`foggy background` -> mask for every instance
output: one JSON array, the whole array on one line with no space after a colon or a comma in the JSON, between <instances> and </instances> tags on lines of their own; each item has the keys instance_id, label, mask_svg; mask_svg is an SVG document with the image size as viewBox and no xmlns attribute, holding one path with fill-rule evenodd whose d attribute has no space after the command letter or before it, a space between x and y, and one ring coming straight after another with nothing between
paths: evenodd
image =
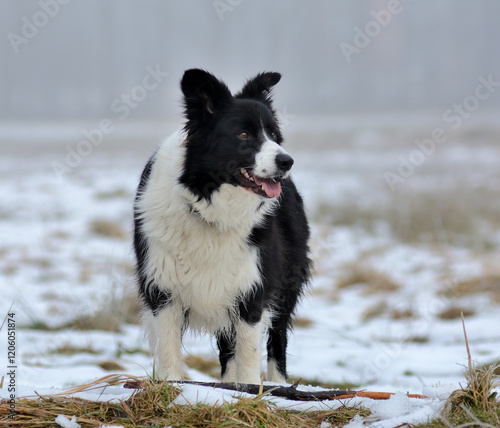
<instances>
[{"instance_id":1,"label":"foggy background","mask_svg":"<svg viewBox=\"0 0 500 428\"><path fill-rule=\"evenodd\" d=\"M206 68L236 91L259 71L278 71L284 76L272 91L288 150L295 160L292 176L302 196L311 228L310 247L315 266L312 288L298 310L300 321L290 342L289 371L298 379L330 382L333 387L421 393L423 385L464 384L462 369L467 360L460 314L466 314L472 356L484 365L500 360L500 315L500 0L162 0L0 0L0 285L0 313L8 314L13 301L19 327L21 383L40 393L48 388L80 385L107 374L102 362L117 363L120 371L137 377L153 372L153 359L148 355L140 331L132 246L134 197L145 164L160 142L180 125L182 118L180 80L186 68ZM184 349L208 367L219 367L210 338L192 337ZM0 339L0 355L7 355L7 340Z\"/></svg>"},{"instance_id":2,"label":"foggy background","mask_svg":"<svg viewBox=\"0 0 500 428\"><path fill-rule=\"evenodd\" d=\"M375 113L397 111L444 110L473 92L480 75L500 80L499 24L500 2L493 0L470 1L444 0L354 2L350 0L281 1L243 0L204 1L52 0L27 1L3 0L0 9L0 120L4 122L15 120L97 120L114 114L113 101L140 85L148 67L168 73L167 77L129 112L126 120L145 119L163 120L180 117L180 93L178 86L183 70L194 67L205 68L227 82L232 90L238 90L246 79L263 70L279 71L284 77L276 89L277 103L295 114ZM491 97L480 104L481 111L499 107L500 97ZM348 55L343 52L348 44L357 50ZM397 5L397 13L386 15L391 5ZM386 19L383 26L377 22L376 16Z\"/></svg>"}]
</instances>

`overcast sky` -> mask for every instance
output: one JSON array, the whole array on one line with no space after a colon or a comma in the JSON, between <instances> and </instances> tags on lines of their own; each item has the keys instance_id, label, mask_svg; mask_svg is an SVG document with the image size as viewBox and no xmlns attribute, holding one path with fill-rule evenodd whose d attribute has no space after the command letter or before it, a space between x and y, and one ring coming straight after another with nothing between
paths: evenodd
<instances>
[{"instance_id":1,"label":"overcast sky","mask_svg":"<svg viewBox=\"0 0 500 428\"><path fill-rule=\"evenodd\" d=\"M162 118L178 112L180 103L179 81L185 69L195 67L207 69L226 81L233 90L238 90L246 79L263 70L280 71L284 76L276 89L281 106L302 114L368 112L432 109L444 109L472 94L481 78L500 83L500 2L496 0L396 0L384 1L320 0L219 0L154 1L150 0L42 0L34 1L2 0L0 7L0 119L94 119L113 112L132 118ZM492 97L482 103L483 108L500 107L500 96Z\"/></svg>"}]
</instances>

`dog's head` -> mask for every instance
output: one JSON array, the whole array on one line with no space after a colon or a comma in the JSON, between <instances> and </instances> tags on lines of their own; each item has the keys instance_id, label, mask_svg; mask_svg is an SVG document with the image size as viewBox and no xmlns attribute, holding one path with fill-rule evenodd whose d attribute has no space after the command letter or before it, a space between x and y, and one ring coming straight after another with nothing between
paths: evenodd
<instances>
[{"instance_id":1,"label":"dog's head","mask_svg":"<svg viewBox=\"0 0 500 428\"><path fill-rule=\"evenodd\" d=\"M187 154L181 181L200 197L210 199L211 194L223 184L238 186L262 198L274 198L280 196L282 180L287 177L293 164L293 159L281 146L283 139L271 99L271 88L281 80L281 74L274 72L261 73L248 81L239 93L232 95L227 86L210 73L197 69L192 69L185 72L181 82L181 87L184 97L186 122L185 126Z\"/></svg>"}]
</instances>

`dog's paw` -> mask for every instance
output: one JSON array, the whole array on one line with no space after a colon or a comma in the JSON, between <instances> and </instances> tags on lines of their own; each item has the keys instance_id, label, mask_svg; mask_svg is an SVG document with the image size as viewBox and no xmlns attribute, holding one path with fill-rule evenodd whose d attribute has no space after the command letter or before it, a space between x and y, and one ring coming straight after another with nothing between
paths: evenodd
<instances>
[{"instance_id":1,"label":"dog's paw","mask_svg":"<svg viewBox=\"0 0 500 428\"><path fill-rule=\"evenodd\" d=\"M182 369L175 369L163 367L159 367L157 371L157 376L161 379L167 381L173 382L174 381L180 381L185 380L188 378L186 370Z\"/></svg>"}]
</instances>

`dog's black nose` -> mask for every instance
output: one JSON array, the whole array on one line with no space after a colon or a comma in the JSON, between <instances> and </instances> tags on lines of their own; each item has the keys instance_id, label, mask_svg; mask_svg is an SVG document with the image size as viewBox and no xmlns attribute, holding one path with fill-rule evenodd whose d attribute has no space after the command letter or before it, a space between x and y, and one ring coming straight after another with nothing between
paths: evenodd
<instances>
[{"instance_id":1,"label":"dog's black nose","mask_svg":"<svg viewBox=\"0 0 500 428\"><path fill-rule=\"evenodd\" d=\"M281 170L285 172L290 170L294 162L293 158L289 155L285 153L281 153L276 156L275 160L277 167Z\"/></svg>"}]
</instances>

